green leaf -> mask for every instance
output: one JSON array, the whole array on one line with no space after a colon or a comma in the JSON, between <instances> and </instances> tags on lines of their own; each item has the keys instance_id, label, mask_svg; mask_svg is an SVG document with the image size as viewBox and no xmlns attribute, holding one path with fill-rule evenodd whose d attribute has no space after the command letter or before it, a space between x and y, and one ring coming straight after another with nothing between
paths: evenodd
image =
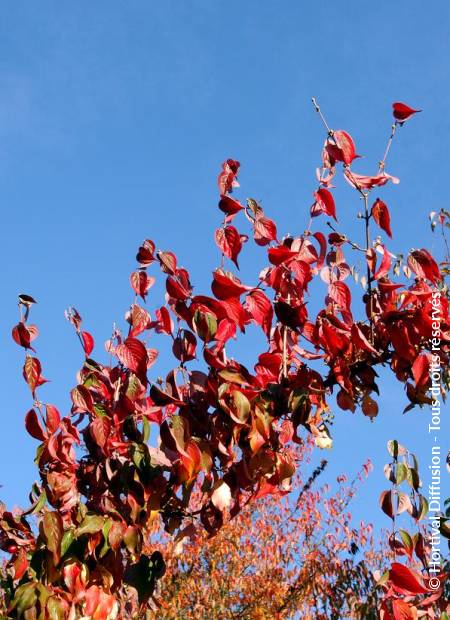
<instances>
[{"instance_id":1,"label":"green leaf","mask_svg":"<svg viewBox=\"0 0 450 620\"><path fill-rule=\"evenodd\" d=\"M420 488L421 484L421 481L417 469L408 467L410 468L407 468L407 474L406 479L409 485L416 491Z\"/></svg>"},{"instance_id":2,"label":"green leaf","mask_svg":"<svg viewBox=\"0 0 450 620\"><path fill-rule=\"evenodd\" d=\"M104 524L102 531L104 542L99 555L100 558L104 557L110 548L109 541L109 533L111 529L112 525L112 521L111 519L107 519Z\"/></svg>"},{"instance_id":3,"label":"green leaf","mask_svg":"<svg viewBox=\"0 0 450 620\"><path fill-rule=\"evenodd\" d=\"M65 555L72 543L75 539L75 537L74 533L72 529L65 531L61 542L61 558Z\"/></svg>"},{"instance_id":4,"label":"green leaf","mask_svg":"<svg viewBox=\"0 0 450 620\"><path fill-rule=\"evenodd\" d=\"M106 408L103 404L95 403L93 407L94 411L94 414L98 417L108 417L108 413Z\"/></svg>"},{"instance_id":5,"label":"green leaf","mask_svg":"<svg viewBox=\"0 0 450 620\"><path fill-rule=\"evenodd\" d=\"M85 518L81 525L77 528L76 533L77 538L82 535L86 534L90 534L98 532L102 530L104 523L104 518L99 515L90 515L88 514Z\"/></svg>"},{"instance_id":6,"label":"green leaf","mask_svg":"<svg viewBox=\"0 0 450 620\"><path fill-rule=\"evenodd\" d=\"M61 551L61 543L64 532L63 522L60 514L55 511L47 511L44 515L42 525L43 523L43 530L46 540L48 550L52 552L55 564L59 563Z\"/></svg>"},{"instance_id":7,"label":"green leaf","mask_svg":"<svg viewBox=\"0 0 450 620\"><path fill-rule=\"evenodd\" d=\"M399 532L402 541L404 546L407 548L409 553L412 553L413 545L414 547L412 539L410 535L406 530L400 529Z\"/></svg>"},{"instance_id":8,"label":"green leaf","mask_svg":"<svg viewBox=\"0 0 450 620\"><path fill-rule=\"evenodd\" d=\"M396 469L396 484L398 485L406 479L408 473L408 469L406 465L403 463L398 463Z\"/></svg>"},{"instance_id":9,"label":"green leaf","mask_svg":"<svg viewBox=\"0 0 450 620\"><path fill-rule=\"evenodd\" d=\"M142 433L143 435L143 440L145 443L149 442L151 429L150 424L147 418L143 417L142 421L143 429Z\"/></svg>"},{"instance_id":10,"label":"green leaf","mask_svg":"<svg viewBox=\"0 0 450 620\"><path fill-rule=\"evenodd\" d=\"M217 331L217 319L212 313L204 311L197 309L194 314L193 321L193 325L194 329L199 337L206 343L207 343L214 339L214 337Z\"/></svg>"},{"instance_id":11,"label":"green leaf","mask_svg":"<svg viewBox=\"0 0 450 620\"><path fill-rule=\"evenodd\" d=\"M13 601L12 600L11 610L17 610L17 618L21 618L26 610L32 608L37 601L36 582L32 582L21 585L17 589Z\"/></svg>"},{"instance_id":12,"label":"green leaf","mask_svg":"<svg viewBox=\"0 0 450 620\"><path fill-rule=\"evenodd\" d=\"M22 513L24 517L25 516L31 514L36 514L40 512L44 507L46 503L47 499L46 492L43 490L33 503L27 510Z\"/></svg>"}]
</instances>

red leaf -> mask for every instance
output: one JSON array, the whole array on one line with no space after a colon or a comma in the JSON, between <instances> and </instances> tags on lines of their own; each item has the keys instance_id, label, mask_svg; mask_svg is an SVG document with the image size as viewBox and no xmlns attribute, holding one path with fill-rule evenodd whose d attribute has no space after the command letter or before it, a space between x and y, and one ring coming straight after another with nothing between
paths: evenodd
<instances>
[{"instance_id":1,"label":"red leaf","mask_svg":"<svg viewBox=\"0 0 450 620\"><path fill-rule=\"evenodd\" d=\"M169 311L164 306L159 309L155 311L155 314L157 319L157 323L155 324L155 328L157 333L164 333L170 336L173 330L173 323Z\"/></svg>"},{"instance_id":2,"label":"red leaf","mask_svg":"<svg viewBox=\"0 0 450 620\"><path fill-rule=\"evenodd\" d=\"M423 111L419 109L414 109L407 105L403 103L399 102L392 103L393 111L393 115L395 119L400 123L398 124L403 124L407 120L414 114Z\"/></svg>"},{"instance_id":3,"label":"red leaf","mask_svg":"<svg viewBox=\"0 0 450 620\"><path fill-rule=\"evenodd\" d=\"M426 385L428 383L430 366L430 362L427 354L422 354L417 356L412 366L412 371L415 383L417 387L421 387Z\"/></svg>"},{"instance_id":4,"label":"red leaf","mask_svg":"<svg viewBox=\"0 0 450 620\"><path fill-rule=\"evenodd\" d=\"M242 238L238 231L234 226L229 225L227 226L216 230L215 235L215 240L217 245L223 254L233 261L239 269L237 258L242 248Z\"/></svg>"},{"instance_id":5,"label":"red leaf","mask_svg":"<svg viewBox=\"0 0 450 620\"><path fill-rule=\"evenodd\" d=\"M133 372L140 373L145 372L147 363L147 351L145 345L139 340L130 336L121 344L116 347L115 353L120 362L127 368Z\"/></svg>"},{"instance_id":6,"label":"red leaf","mask_svg":"<svg viewBox=\"0 0 450 620\"><path fill-rule=\"evenodd\" d=\"M426 249L413 250L408 257L408 265L413 272L418 276L424 279L427 279L436 284L442 279L438 265L430 254Z\"/></svg>"},{"instance_id":7,"label":"red leaf","mask_svg":"<svg viewBox=\"0 0 450 620\"><path fill-rule=\"evenodd\" d=\"M234 323L243 331L245 326L246 318L246 314L243 307L240 302L239 297L233 297L222 301L221 305L225 313L226 318L230 321Z\"/></svg>"},{"instance_id":8,"label":"red leaf","mask_svg":"<svg viewBox=\"0 0 450 620\"><path fill-rule=\"evenodd\" d=\"M25 573L28 568L28 562L25 548L20 548L17 556L15 560L13 565L14 571L14 580L20 580Z\"/></svg>"},{"instance_id":9,"label":"red leaf","mask_svg":"<svg viewBox=\"0 0 450 620\"><path fill-rule=\"evenodd\" d=\"M393 504L392 491L383 491L380 496L380 506L385 514L392 519L394 518L395 510Z\"/></svg>"},{"instance_id":10,"label":"red leaf","mask_svg":"<svg viewBox=\"0 0 450 620\"><path fill-rule=\"evenodd\" d=\"M236 214L240 211L244 209L240 202L226 195L222 195L218 205L220 210L227 215L227 221L231 221Z\"/></svg>"},{"instance_id":11,"label":"red leaf","mask_svg":"<svg viewBox=\"0 0 450 620\"><path fill-rule=\"evenodd\" d=\"M344 282L338 281L330 284L328 288L328 294L330 298L339 308L349 311L351 303L351 293L349 288Z\"/></svg>"},{"instance_id":12,"label":"red leaf","mask_svg":"<svg viewBox=\"0 0 450 620\"><path fill-rule=\"evenodd\" d=\"M421 594L429 592L428 591L421 582L420 576L403 564L394 562L389 573L389 579L396 589L401 593Z\"/></svg>"},{"instance_id":13,"label":"red leaf","mask_svg":"<svg viewBox=\"0 0 450 620\"><path fill-rule=\"evenodd\" d=\"M353 323L351 329L351 333L352 341L353 345L360 349L373 353L377 353L376 349L369 342L366 337L357 323Z\"/></svg>"},{"instance_id":14,"label":"red leaf","mask_svg":"<svg viewBox=\"0 0 450 620\"><path fill-rule=\"evenodd\" d=\"M244 307L255 323L261 326L268 339L270 336L270 332L272 324L273 314L273 309L271 301L268 298L261 290L254 290L245 297Z\"/></svg>"},{"instance_id":15,"label":"red leaf","mask_svg":"<svg viewBox=\"0 0 450 620\"><path fill-rule=\"evenodd\" d=\"M389 272L391 265L391 259L390 255L388 251L384 245L380 245L383 251L383 257L380 265L378 269L374 275L374 279L377 280L387 275Z\"/></svg>"},{"instance_id":16,"label":"red leaf","mask_svg":"<svg viewBox=\"0 0 450 620\"><path fill-rule=\"evenodd\" d=\"M41 365L39 360L28 355L27 356L23 368L23 375L25 380L29 386L31 390L32 394L34 394L37 387L47 381L41 377Z\"/></svg>"},{"instance_id":17,"label":"red leaf","mask_svg":"<svg viewBox=\"0 0 450 620\"><path fill-rule=\"evenodd\" d=\"M366 394L363 398L361 407L363 414L371 419L375 418L378 414L379 410L378 404L368 395Z\"/></svg>"},{"instance_id":18,"label":"red leaf","mask_svg":"<svg viewBox=\"0 0 450 620\"><path fill-rule=\"evenodd\" d=\"M137 262L143 265L147 265L154 261L155 261L154 253L155 249L155 245L152 240L146 239L139 248L136 258Z\"/></svg>"},{"instance_id":19,"label":"red leaf","mask_svg":"<svg viewBox=\"0 0 450 620\"><path fill-rule=\"evenodd\" d=\"M103 449L108 440L111 430L111 422L108 418L104 417L96 417L90 425L89 428L91 435L95 442L99 447Z\"/></svg>"},{"instance_id":20,"label":"red leaf","mask_svg":"<svg viewBox=\"0 0 450 620\"><path fill-rule=\"evenodd\" d=\"M181 330L180 332L174 340L172 350L176 358L183 362L189 361L195 359L196 353L196 349L197 341L194 335L191 331L187 330Z\"/></svg>"},{"instance_id":21,"label":"red leaf","mask_svg":"<svg viewBox=\"0 0 450 620\"><path fill-rule=\"evenodd\" d=\"M268 257L270 262L274 265L279 265L284 262L289 260L296 256L297 256L298 252L290 250L287 246L283 245L278 246L269 248L268 251Z\"/></svg>"},{"instance_id":22,"label":"red leaf","mask_svg":"<svg viewBox=\"0 0 450 620\"><path fill-rule=\"evenodd\" d=\"M89 332L85 331L83 331L80 335L82 340L83 346L85 353L86 357L89 357L94 347L94 340L92 336Z\"/></svg>"},{"instance_id":23,"label":"red leaf","mask_svg":"<svg viewBox=\"0 0 450 620\"><path fill-rule=\"evenodd\" d=\"M130 276L130 282L133 289L137 295L141 296L144 301L148 292L150 288L155 282L155 278L148 276L145 270L138 270L133 272Z\"/></svg>"},{"instance_id":24,"label":"red leaf","mask_svg":"<svg viewBox=\"0 0 450 620\"><path fill-rule=\"evenodd\" d=\"M388 208L386 204L378 198L377 198L373 205L371 210L371 214L374 220L378 225L383 230L387 233L390 238L392 238L392 234L390 226L390 216Z\"/></svg>"},{"instance_id":25,"label":"red leaf","mask_svg":"<svg viewBox=\"0 0 450 620\"><path fill-rule=\"evenodd\" d=\"M255 220L254 225L254 239L257 245L262 246L268 245L272 241L276 241L277 237L277 231L275 223L271 219L263 217L260 217Z\"/></svg>"},{"instance_id":26,"label":"red leaf","mask_svg":"<svg viewBox=\"0 0 450 620\"><path fill-rule=\"evenodd\" d=\"M383 186L390 180L395 184L399 184L399 179L395 177L384 172L374 176L370 176L357 174L348 169L344 171L344 175L349 184L358 189L371 189L376 186Z\"/></svg>"},{"instance_id":27,"label":"red leaf","mask_svg":"<svg viewBox=\"0 0 450 620\"><path fill-rule=\"evenodd\" d=\"M302 303L287 303L281 300L274 303L274 308L277 318L280 322L294 330L303 327L307 319L307 312L306 305Z\"/></svg>"},{"instance_id":28,"label":"red leaf","mask_svg":"<svg viewBox=\"0 0 450 620\"><path fill-rule=\"evenodd\" d=\"M311 216L314 217L323 213L334 218L337 221L335 204L333 196L329 190L321 188L315 192L314 195L316 201L311 208Z\"/></svg>"},{"instance_id":29,"label":"red leaf","mask_svg":"<svg viewBox=\"0 0 450 620\"><path fill-rule=\"evenodd\" d=\"M34 325L26 325L22 322L21 322L15 326L12 331L12 336L15 342L26 349L34 350L30 343L38 336L38 328Z\"/></svg>"},{"instance_id":30,"label":"red leaf","mask_svg":"<svg viewBox=\"0 0 450 620\"><path fill-rule=\"evenodd\" d=\"M223 347L223 346L227 341L235 336L237 327L236 322L232 321L228 319L222 319L219 323L214 338L217 342L219 347Z\"/></svg>"},{"instance_id":31,"label":"red leaf","mask_svg":"<svg viewBox=\"0 0 450 620\"><path fill-rule=\"evenodd\" d=\"M93 409L93 399L91 394L87 388L82 385L77 385L71 392L71 398L76 412L91 412Z\"/></svg>"},{"instance_id":32,"label":"red leaf","mask_svg":"<svg viewBox=\"0 0 450 620\"><path fill-rule=\"evenodd\" d=\"M162 271L170 275L175 275L177 268L177 259L174 253L170 252L158 252L157 257Z\"/></svg>"},{"instance_id":33,"label":"red leaf","mask_svg":"<svg viewBox=\"0 0 450 620\"><path fill-rule=\"evenodd\" d=\"M347 345L347 341L342 335L338 333L336 329L327 322L323 322L321 328L322 336L322 340L326 348L332 356L336 355L340 353L345 349Z\"/></svg>"},{"instance_id":34,"label":"red leaf","mask_svg":"<svg viewBox=\"0 0 450 620\"><path fill-rule=\"evenodd\" d=\"M46 404L46 426L50 433L55 432L59 426L60 422L60 416L59 412L56 407L50 404Z\"/></svg>"},{"instance_id":35,"label":"red leaf","mask_svg":"<svg viewBox=\"0 0 450 620\"><path fill-rule=\"evenodd\" d=\"M316 238L319 243L320 247L320 254L317 261L317 269L321 269L324 263L326 252L327 246L327 242L324 234L320 232L316 232L313 236Z\"/></svg>"},{"instance_id":36,"label":"red leaf","mask_svg":"<svg viewBox=\"0 0 450 620\"><path fill-rule=\"evenodd\" d=\"M192 290L189 278L188 272L184 269L178 269L175 276L169 275L166 280L166 290L170 297L179 301L186 301L190 297Z\"/></svg>"},{"instance_id":37,"label":"red leaf","mask_svg":"<svg viewBox=\"0 0 450 620\"><path fill-rule=\"evenodd\" d=\"M30 409L26 415L25 420L25 427L29 434L34 438L41 441L45 441L46 435L44 430L41 425L36 412L34 409Z\"/></svg>"},{"instance_id":38,"label":"red leaf","mask_svg":"<svg viewBox=\"0 0 450 620\"><path fill-rule=\"evenodd\" d=\"M417 610L415 606L411 608L410 604L400 599L394 599L392 602L394 620L417 620Z\"/></svg>"},{"instance_id":39,"label":"red leaf","mask_svg":"<svg viewBox=\"0 0 450 620\"><path fill-rule=\"evenodd\" d=\"M239 185L236 179L239 170L240 164L238 161L231 159L227 159L222 165L222 170L218 177L218 184L219 190L221 195L226 194L232 191L234 187L238 187Z\"/></svg>"},{"instance_id":40,"label":"red leaf","mask_svg":"<svg viewBox=\"0 0 450 620\"><path fill-rule=\"evenodd\" d=\"M149 328L151 320L150 314L143 308L136 304L132 304L130 313L127 315L127 319L131 326L131 329L129 334L131 337L135 337L144 331Z\"/></svg>"},{"instance_id":41,"label":"red leaf","mask_svg":"<svg viewBox=\"0 0 450 620\"><path fill-rule=\"evenodd\" d=\"M240 280L231 274L220 269L217 269L213 274L213 281L211 287L213 293L217 299L224 300L228 299L231 297L238 297L243 293L252 289L252 287L246 286L241 283Z\"/></svg>"},{"instance_id":42,"label":"red leaf","mask_svg":"<svg viewBox=\"0 0 450 620\"><path fill-rule=\"evenodd\" d=\"M330 157L336 161L340 161L347 165L350 165L354 159L358 157L352 137L346 132L342 130L338 130L333 132L333 137L327 141L326 149Z\"/></svg>"},{"instance_id":43,"label":"red leaf","mask_svg":"<svg viewBox=\"0 0 450 620\"><path fill-rule=\"evenodd\" d=\"M157 350L152 348L148 348L147 351L147 369L151 367L156 361L158 357L158 352Z\"/></svg>"}]
</instances>

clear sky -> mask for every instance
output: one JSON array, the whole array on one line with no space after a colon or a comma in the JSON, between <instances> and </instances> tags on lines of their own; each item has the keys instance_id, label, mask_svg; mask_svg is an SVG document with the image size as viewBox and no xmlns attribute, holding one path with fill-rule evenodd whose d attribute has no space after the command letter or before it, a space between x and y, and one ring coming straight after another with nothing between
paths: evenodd
<instances>
[{"instance_id":1,"label":"clear sky","mask_svg":"<svg viewBox=\"0 0 450 620\"><path fill-rule=\"evenodd\" d=\"M316 95L334 127L349 130L365 158L354 165L357 172L371 173L382 155L391 122L390 103L400 100L425 110L400 130L386 169L401 178L401 185L379 191L391 210L394 238L388 247L395 252L432 245L427 216L430 211L448 207L447 174L450 98L450 4L445 0L424 4L421 0L323 2L235 0L52 2L48 0L32 3L18 0L3 5L0 26L0 168L2 297L0 366L1 394L0 478L2 499L11 505L26 503L27 491L36 474L32 461L36 444L24 431L23 419L31 401L21 375L23 353L11 340L10 331L17 318L17 293L31 293L39 302L32 315L42 332L36 346L49 384L40 390L42 397L67 412L80 354L79 346L63 315L65 307L75 304L100 347L109 336L113 320L121 322L130 299L128 280L137 247L144 237L152 237L161 249L173 249L190 272L198 291L209 291L210 272L218 262L212 232L219 223L216 178L220 163L228 156L242 161L240 196L261 199L268 214L276 218L280 232L300 233L306 224L324 133L309 100ZM354 507L357 517L388 525L378 509L378 495L385 486L382 470L386 440L394 436L417 452L426 466L428 457L427 410L401 415L407 402L400 385L387 378L378 419L372 424L362 416L336 411L334 451L316 456L330 458L329 480L344 470L352 475L369 456L377 468ZM359 202L342 180L335 193L341 229L360 234L355 218ZM248 250L249 264L242 277L263 265L263 254ZM150 308L159 302L157 291L150 295ZM250 365L251 348L241 352Z\"/></svg>"}]
</instances>

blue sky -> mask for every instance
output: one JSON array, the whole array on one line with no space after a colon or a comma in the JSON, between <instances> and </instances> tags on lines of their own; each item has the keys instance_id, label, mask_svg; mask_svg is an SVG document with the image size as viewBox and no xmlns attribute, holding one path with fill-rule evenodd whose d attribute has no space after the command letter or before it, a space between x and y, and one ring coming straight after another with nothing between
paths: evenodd
<instances>
[{"instance_id":1,"label":"blue sky","mask_svg":"<svg viewBox=\"0 0 450 620\"><path fill-rule=\"evenodd\" d=\"M144 237L154 238L160 249L173 249L190 272L199 292L209 290L210 271L218 262L212 234L218 223L216 176L221 162L229 156L242 161L240 196L261 199L268 214L276 218L280 232L298 233L305 228L324 133L309 100L316 95L333 126L351 132L364 159L355 164L356 172L372 172L383 151L391 123L390 104L398 99L425 110L400 130L386 169L401 178L401 185L379 191L391 210L394 238L388 247L395 252L436 244L429 233L427 214L449 206L444 187L448 153L450 94L450 5L443 0L426 7L419 0L369 3L299 2L292 0L121 2L16 2L4 6L0 26L0 194L3 216L1 251L3 302L0 317L1 350L0 355L1 398L0 478L2 499L11 505L26 503L27 491L35 476L32 460L37 443L24 433L23 418L31 403L27 388L21 377L23 354L11 340L10 331L17 318L16 299L19 292L31 293L39 302L32 314L42 333L36 345L49 383L40 394L65 412L81 356L77 342L62 313L67 306L76 305L99 346L109 337L113 320L120 322L130 300L129 277L137 247ZM337 410L328 479L343 471L354 473L368 456L377 467L354 506L356 517L388 525L378 509L377 497L385 485L382 472L387 438L396 437L428 462L427 411L401 415L406 402L401 386L387 377L376 423ZM342 180L335 193L341 229L361 235L355 219L359 201ZM243 279L264 265L263 254L247 250L249 264L243 271ZM240 352L251 364L251 346ZM149 306L159 303L156 289Z\"/></svg>"}]
</instances>

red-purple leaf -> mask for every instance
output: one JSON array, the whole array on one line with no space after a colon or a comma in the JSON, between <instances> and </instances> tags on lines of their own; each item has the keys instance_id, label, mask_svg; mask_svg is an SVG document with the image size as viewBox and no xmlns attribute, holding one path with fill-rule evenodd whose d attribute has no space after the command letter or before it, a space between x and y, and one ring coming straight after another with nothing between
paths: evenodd
<instances>
[{"instance_id":1,"label":"red-purple leaf","mask_svg":"<svg viewBox=\"0 0 450 620\"><path fill-rule=\"evenodd\" d=\"M177 268L177 258L173 252L158 252L157 257L162 271L170 275L175 275Z\"/></svg>"},{"instance_id":2,"label":"red-purple leaf","mask_svg":"<svg viewBox=\"0 0 450 620\"><path fill-rule=\"evenodd\" d=\"M337 282L333 282L329 285L328 290L328 294L330 298L339 308L344 310L349 311L351 303L351 293L349 288L342 280Z\"/></svg>"},{"instance_id":3,"label":"red-purple leaf","mask_svg":"<svg viewBox=\"0 0 450 620\"><path fill-rule=\"evenodd\" d=\"M412 116L417 113L423 111L419 109L410 108L412 107L400 102L396 102L392 104L393 110L393 115L396 120L401 124L402 124Z\"/></svg>"},{"instance_id":4,"label":"red-purple leaf","mask_svg":"<svg viewBox=\"0 0 450 620\"><path fill-rule=\"evenodd\" d=\"M388 181L392 181L394 184L398 184L399 180L398 178L388 174L384 171L378 175L372 176L357 174L348 169L344 171L344 175L349 184L358 189L372 189L373 187L385 185Z\"/></svg>"},{"instance_id":5,"label":"red-purple leaf","mask_svg":"<svg viewBox=\"0 0 450 620\"><path fill-rule=\"evenodd\" d=\"M129 334L131 337L135 337L150 327L151 319L150 315L145 309L141 307L137 304L133 304L129 313L127 316L127 319L131 326L131 329Z\"/></svg>"},{"instance_id":6,"label":"red-purple leaf","mask_svg":"<svg viewBox=\"0 0 450 620\"><path fill-rule=\"evenodd\" d=\"M124 343L117 346L115 352L118 359L125 367L134 372L138 373L146 370L147 360L147 351L145 345L139 340L130 336Z\"/></svg>"},{"instance_id":7,"label":"red-purple leaf","mask_svg":"<svg viewBox=\"0 0 450 620\"><path fill-rule=\"evenodd\" d=\"M152 240L146 239L139 248L136 258L137 262L144 266L149 264L155 260L154 254L155 250L155 245Z\"/></svg>"},{"instance_id":8,"label":"red-purple leaf","mask_svg":"<svg viewBox=\"0 0 450 620\"><path fill-rule=\"evenodd\" d=\"M12 332L12 336L15 342L26 349L35 350L31 347L31 343L38 335L38 328L34 325L25 325L22 321L13 328Z\"/></svg>"},{"instance_id":9,"label":"red-purple leaf","mask_svg":"<svg viewBox=\"0 0 450 620\"><path fill-rule=\"evenodd\" d=\"M388 251L384 245L380 245L383 252L383 255L381 263L378 269L374 275L374 279L377 280L381 278L386 276L389 272L391 265L391 259L390 255Z\"/></svg>"},{"instance_id":10,"label":"red-purple leaf","mask_svg":"<svg viewBox=\"0 0 450 620\"><path fill-rule=\"evenodd\" d=\"M231 159L227 159L222 165L222 170L218 177L218 185L220 194L223 195L232 192L233 188L239 186L237 179L237 175L239 170L240 164L238 161Z\"/></svg>"},{"instance_id":11,"label":"red-purple leaf","mask_svg":"<svg viewBox=\"0 0 450 620\"><path fill-rule=\"evenodd\" d=\"M74 407L77 412L91 412L93 409L93 399L91 394L87 388L82 385L77 385L71 392L71 397Z\"/></svg>"},{"instance_id":12,"label":"red-purple leaf","mask_svg":"<svg viewBox=\"0 0 450 620\"><path fill-rule=\"evenodd\" d=\"M314 194L315 199L316 201L311 208L311 216L314 217L323 213L334 218L337 221L335 204L333 196L330 191L324 188L319 188Z\"/></svg>"},{"instance_id":13,"label":"red-purple leaf","mask_svg":"<svg viewBox=\"0 0 450 620\"><path fill-rule=\"evenodd\" d=\"M211 287L213 293L217 299L224 300L228 299L231 297L238 297L242 294L252 289L252 287L246 286L241 283L240 280L231 274L220 269L217 269L213 274L213 281Z\"/></svg>"},{"instance_id":14,"label":"red-purple leaf","mask_svg":"<svg viewBox=\"0 0 450 620\"><path fill-rule=\"evenodd\" d=\"M223 254L233 261L237 267L239 267L237 258L242 248L242 238L238 231L234 226L228 225L228 226L215 230L215 240L217 245Z\"/></svg>"},{"instance_id":15,"label":"red-purple leaf","mask_svg":"<svg viewBox=\"0 0 450 620\"><path fill-rule=\"evenodd\" d=\"M428 383L429 377L430 366L430 362L429 358L427 354L419 354L416 358L412 366L412 371L416 387L423 387Z\"/></svg>"},{"instance_id":16,"label":"red-purple leaf","mask_svg":"<svg viewBox=\"0 0 450 620\"><path fill-rule=\"evenodd\" d=\"M394 562L389 572L389 579L396 589L398 591L404 594L410 593L411 594L423 594L429 592L422 582L421 577L406 566L400 563Z\"/></svg>"},{"instance_id":17,"label":"red-purple leaf","mask_svg":"<svg viewBox=\"0 0 450 620\"><path fill-rule=\"evenodd\" d=\"M243 205L238 201L226 195L222 195L218 205L220 210L226 214L226 220L231 221L238 212L244 209Z\"/></svg>"},{"instance_id":18,"label":"red-purple leaf","mask_svg":"<svg viewBox=\"0 0 450 620\"><path fill-rule=\"evenodd\" d=\"M59 412L56 407L50 404L46 404L46 425L49 432L52 433L56 431L59 426L60 422L60 416Z\"/></svg>"},{"instance_id":19,"label":"red-purple leaf","mask_svg":"<svg viewBox=\"0 0 450 620\"><path fill-rule=\"evenodd\" d=\"M439 268L437 264L429 252L425 249L418 250L415 250L411 252L408 258L408 265L413 272L418 276L424 279L427 279L435 284L441 280L441 276Z\"/></svg>"},{"instance_id":20,"label":"red-purple leaf","mask_svg":"<svg viewBox=\"0 0 450 620\"><path fill-rule=\"evenodd\" d=\"M82 331L80 335L82 340L83 346L85 353L86 357L89 357L94 347L94 340L92 336L89 332L85 331Z\"/></svg>"},{"instance_id":21,"label":"red-purple leaf","mask_svg":"<svg viewBox=\"0 0 450 620\"><path fill-rule=\"evenodd\" d=\"M145 270L138 270L133 272L130 276L130 282L133 289L137 295L141 296L144 301L148 292L150 288L155 282L155 278L148 276Z\"/></svg>"},{"instance_id":22,"label":"red-purple leaf","mask_svg":"<svg viewBox=\"0 0 450 620\"><path fill-rule=\"evenodd\" d=\"M263 217L258 217L254 223L254 239L257 245L264 246L277 239L277 231L275 223L271 219Z\"/></svg>"},{"instance_id":23,"label":"red-purple leaf","mask_svg":"<svg viewBox=\"0 0 450 620\"><path fill-rule=\"evenodd\" d=\"M46 437L45 431L42 427L37 414L34 409L30 409L26 415L25 420L25 427L29 434L34 438L41 441L45 441Z\"/></svg>"},{"instance_id":24,"label":"red-purple leaf","mask_svg":"<svg viewBox=\"0 0 450 620\"><path fill-rule=\"evenodd\" d=\"M340 161L347 165L350 165L354 159L358 157L353 139L348 133L342 130L336 130L333 134L332 138L327 141L326 149L330 158L336 161Z\"/></svg>"},{"instance_id":25,"label":"red-purple leaf","mask_svg":"<svg viewBox=\"0 0 450 620\"><path fill-rule=\"evenodd\" d=\"M47 381L41 376L41 365L39 360L28 355L27 356L24 364L23 371L23 375L25 380L29 386L31 390L32 394L34 394L37 387Z\"/></svg>"},{"instance_id":26,"label":"red-purple leaf","mask_svg":"<svg viewBox=\"0 0 450 620\"><path fill-rule=\"evenodd\" d=\"M388 208L386 204L378 198L377 198L373 205L371 210L371 214L374 220L381 229L385 231L390 238L392 238L392 234L390 226L390 216Z\"/></svg>"},{"instance_id":27,"label":"red-purple leaf","mask_svg":"<svg viewBox=\"0 0 450 620\"><path fill-rule=\"evenodd\" d=\"M244 306L253 321L262 327L262 328L268 339L270 336L270 332L272 324L273 314L273 308L271 302L265 294L260 290L254 290L247 295L245 299Z\"/></svg>"}]
</instances>

